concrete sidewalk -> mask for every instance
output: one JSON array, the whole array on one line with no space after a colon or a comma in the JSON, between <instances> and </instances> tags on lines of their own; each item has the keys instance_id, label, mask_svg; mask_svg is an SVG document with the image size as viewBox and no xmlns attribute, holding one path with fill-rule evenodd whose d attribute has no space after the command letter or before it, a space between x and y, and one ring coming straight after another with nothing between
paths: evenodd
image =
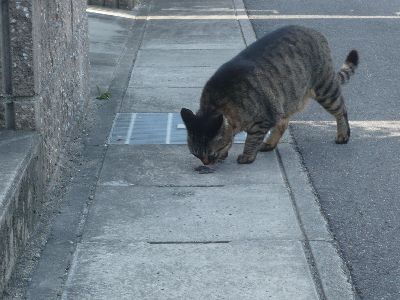
<instances>
[{"instance_id":1,"label":"concrete sidewalk","mask_svg":"<svg viewBox=\"0 0 400 300\"><path fill-rule=\"evenodd\" d=\"M200 162L190 155L186 145L175 145L164 143L135 144L135 126L141 113L178 113L182 106L196 110L202 86L218 66L233 56L255 39L241 1L221 0L181 0L167 1L155 0L149 5L143 5L136 16L139 30L135 36L138 51L128 84L122 93L117 112L126 114L127 119L103 129L120 136L121 143L116 139L110 141L102 164L93 199L82 219L83 228L72 257L66 280L58 294L64 299L329 299L353 299L352 288L312 190L290 138L286 135L277 152L261 153L252 165L238 165L235 160L244 145L235 144L229 158L211 174L198 174L193 170ZM39 298L52 273L37 272L27 298ZM136 132L136 136L144 135L164 136L166 128L157 126L157 118L145 132ZM108 33L103 30L90 36L94 38L114 33L111 29ZM95 130L88 142L101 141ZM132 14L119 13L118 18L133 18ZM107 113L108 118L115 117L111 111ZM96 77L107 78L98 72ZM44 253L53 253L50 247ZM126 64L120 64L120 68L127 68Z\"/></svg>"}]
</instances>

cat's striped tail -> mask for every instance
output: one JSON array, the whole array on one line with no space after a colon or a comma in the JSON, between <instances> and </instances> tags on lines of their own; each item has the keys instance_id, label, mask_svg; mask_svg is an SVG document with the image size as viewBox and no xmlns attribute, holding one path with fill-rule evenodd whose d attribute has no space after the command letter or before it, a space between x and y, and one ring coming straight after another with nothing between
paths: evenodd
<instances>
[{"instance_id":1,"label":"cat's striped tail","mask_svg":"<svg viewBox=\"0 0 400 300\"><path fill-rule=\"evenodd\" d=\"M340 83L343 84L347 83L352 75L355 73L355 69L357 68L359 60L359 56L357 51L356 50L352 50L348 55L345 61L345 62L337 74Z\"/></svg>"}]
</instances>

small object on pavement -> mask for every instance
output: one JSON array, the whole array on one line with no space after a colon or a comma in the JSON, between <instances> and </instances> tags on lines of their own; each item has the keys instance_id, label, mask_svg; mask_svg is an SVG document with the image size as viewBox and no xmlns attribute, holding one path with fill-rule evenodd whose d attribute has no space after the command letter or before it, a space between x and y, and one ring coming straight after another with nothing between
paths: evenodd
<instances>
[{"instance_id":1,"label":"small object on pavement","mask_svg":"<svg viewBox=\"0 0 400 300\"><path fill-rule=\"evenodd\" d=\"M204 165L199 165L201 166L196 167L194 170L198 172L200 173L198 174L206 174L215 172L215 169L209 167Z\"/></svg>"}]
</instances>

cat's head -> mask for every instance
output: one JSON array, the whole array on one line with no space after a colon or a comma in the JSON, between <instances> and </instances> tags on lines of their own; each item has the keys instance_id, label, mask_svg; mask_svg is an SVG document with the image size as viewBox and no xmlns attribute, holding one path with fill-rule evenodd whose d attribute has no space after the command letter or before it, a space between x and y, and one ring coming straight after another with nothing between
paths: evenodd
<instances>
[{"instance_id":1,"label":"cat's head","mask_svg":"<svg viewBox=\"0 0 400 300\"><path fill-rule=\"evenodd\" d=\"M202 161L206 165L216 163L221 158L225 158L232 144L233 136L231 128L226 123L222 114L214 113L208 113L200 115L195 114L190 110L182 107L181 114L182 120L183 120L187 129L188 137L188 146L191 153Z\"/></svg>"}]
</instances>

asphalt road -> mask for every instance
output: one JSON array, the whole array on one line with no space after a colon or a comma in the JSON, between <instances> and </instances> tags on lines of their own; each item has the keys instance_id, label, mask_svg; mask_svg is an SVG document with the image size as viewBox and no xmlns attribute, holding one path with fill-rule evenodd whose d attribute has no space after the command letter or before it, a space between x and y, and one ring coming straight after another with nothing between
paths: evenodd
<instances>
[{"instance_id":1,"label":"asphalt road","mask_svg":"<svg viewBox=\"0 0 400 300\"><path fill-rule=\"evenodd\" d=\"M321 207L328 220L330 228L338 242L343 256L349 267L357 292L362 299L400 299L400 112L400 46L400 19L377 18L371 19L361 17L356 19L342 18L307 19L303 17L298 19L272 19L261 16L271 14L270 10L276 10L279 15L342 15L365 16L395 16L400 10L400 1L386 1L358 0L324 1L312 0L290 1L244 0L250 16L259 16L251 21L258 37L287 24L298 24L318 29L325 34L329 41L336 67L340 67L349 51L354 48L360 51L360 65L357 73L344 90L352 131L350 143L346 145L338 145L334 144L335 128L334 119L314 102L303 112L295 117L290 127L313 184L318 195Z\"/></svg>"}]
</instances>

